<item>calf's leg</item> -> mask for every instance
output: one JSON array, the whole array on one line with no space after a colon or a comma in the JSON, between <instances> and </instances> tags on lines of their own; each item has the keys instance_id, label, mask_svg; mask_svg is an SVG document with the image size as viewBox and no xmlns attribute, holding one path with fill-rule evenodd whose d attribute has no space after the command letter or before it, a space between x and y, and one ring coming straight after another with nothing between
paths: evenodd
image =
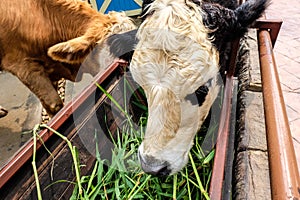
<instances>
[{"instance_id":1,"label":"calf's leg","mask_svg":"<svg viewBox=\"0 0 300 200\"><path fill-rule=\"evenodd\" d=\"M19 78L19 80L25 84L39 99L49 115L51 117L55 114L63 107L63 103L58 94L56 90L52 84L47 73L45 73L43 65L38 62L33 60L27 59L22 65L18 65L18 66L8 70Z\"/></svg>"}]
</instances>

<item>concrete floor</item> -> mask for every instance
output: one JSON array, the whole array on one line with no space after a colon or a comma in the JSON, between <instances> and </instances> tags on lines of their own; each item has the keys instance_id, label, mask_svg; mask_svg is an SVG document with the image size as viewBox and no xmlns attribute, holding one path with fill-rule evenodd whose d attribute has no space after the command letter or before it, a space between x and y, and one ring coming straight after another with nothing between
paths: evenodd
<instances>
[{"instance_id":1,"label":"concrete floor","mask_svg":"<svg viewBox=\"0 0 300 200\"><path fill-rule=\"evenodd\" d=\"M31 134L26 132L32 129L34 125L40 123L41 119L41 113L42 107L37 98L30 92L28 88L23 85L17 78L9 73L5 72L0 72L0 105L7 109L9 111L7 116L0 118L0 167L10 160L10 159L15 153L31 136Z\"/></svg>"},{"instance_id":2,"label":"concrete floor","mask_svg":"<svg viewBox=\"0 0 300 200\"><path fill-rule=\"evenodd\" d=\"M300 28L300 13L299 9L300 5L300 0L292 0L288 1L282 0L273 0L267 12L267 19L282 19L283 23L276 43L274 49L281 85L286 106L287 114L289 119L290 127L292 135L297 159L298 163L298 168L300 172L300 34L299 36Z\"/></svg>"}]
</instances>

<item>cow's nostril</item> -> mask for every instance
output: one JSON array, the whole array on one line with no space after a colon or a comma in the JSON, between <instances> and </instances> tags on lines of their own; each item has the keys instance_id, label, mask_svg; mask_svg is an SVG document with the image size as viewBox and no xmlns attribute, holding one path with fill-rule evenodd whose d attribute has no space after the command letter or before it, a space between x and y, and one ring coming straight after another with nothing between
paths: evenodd
<instances>
[{"instance_id":1,"label":"cow's nostril","mask_svg":"<svg viewBox=\"0 0 300 200\"><path fill-rule=\"evenodd\" d=\"M169 170L167 165L157 166L148 166L142 165L142 169L147 173L155 176L166 176L170 174L171 170Z\"/></svg>"},{"instance_id":2,"label":"cow's nostril","mask_svg":"<svg viewBox=\"0 0 300 200\"><path fill-rule=\"evenodd\" d=\"M163 162L154 158L150 156L142 157L139 153L139 158L141 165L142 168L144 172L152 175L159 176L165 176L169 175L171 171L168 167L169 165L167 161Z\"/></svg>"},{"instance_id":3,"label":"cow's nostril","mask_svg":"<svg viewBox=\"0 0 300 200\"><path fill-rule=\"evenodd\" d=\"M168 176L170 174L171 170L167 168L169 167L168 166L164 166L166 167L161 168L156 175L159 176Z\"/></svg>"}]
</instances>

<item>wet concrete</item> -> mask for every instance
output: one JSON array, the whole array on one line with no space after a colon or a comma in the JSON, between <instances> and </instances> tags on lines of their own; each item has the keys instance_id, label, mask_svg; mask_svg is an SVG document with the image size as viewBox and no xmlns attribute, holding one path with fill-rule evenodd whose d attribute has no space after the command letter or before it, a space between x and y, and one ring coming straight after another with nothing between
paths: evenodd
<instances>
[{"instance_id":1,"label":"wet concrete","mask_svg":"<svg viewBox=\"0 0 300 200\"><path fill-rule=\"evenodd\" d=\"M31 134L27 132L32 129L35 124L41 123L41 113L42 107L39 101L35 95L30 92L28 88L23 85L16 77L11 74L7 72L0 72L0 105L8 110L8 115L0 119L0 168L19 150L21 146L31 138Z\"/></svg>"}]
</instances>

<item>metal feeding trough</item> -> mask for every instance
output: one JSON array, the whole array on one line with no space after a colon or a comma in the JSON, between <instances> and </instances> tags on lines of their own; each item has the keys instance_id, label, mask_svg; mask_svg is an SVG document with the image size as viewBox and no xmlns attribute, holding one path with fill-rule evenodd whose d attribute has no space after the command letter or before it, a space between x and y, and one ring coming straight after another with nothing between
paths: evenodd
<instances>
[{"instance_id":1,"label":"metal feeding trough","mask_svg":"<svg viewBox=\"0 0 300 200\"><path fill-rule=\"evenodd\" d=\"M271 20L261 19L256 22L253 28L257 29L258 46L261 75L265 115L270 173L271 195L273 199L291 199L300 197L300 180L294 148L285 107L274 55L273 50L282 22L281 20ZM224 93L224 98L222 106L222 115L220 120L220 124L218 132L218 138L216 146L216 153L214 161L213 173L210 186L210 195L211 199L224 199L224 191L228 191L226 180L226 175L232 173L232 160L230 160L230 145L232 125L232 116L236 112L232 106L235 100L234 96L231 95L234 93L234 77L235 59L239 41L234 41L232 44L231 58L225 84Z\"/></svg>"},{"instance_id":2,"label":"metal feeding trough","mask_svg":"<svg viewBox=\"0 0 300 200\"><path fill-rule=\"evenodd\" d=\"M281 22L275 21L259 20L254 27L258 29L258 38L264 99L269 98L264 103L266 110L266 121L269 156L272 198L285 199L289 196L294 197L299 197L299 176L284 104L272 51L272 43L274 46ZM112 113L110 100L93 82L75 99L64 107L51 121L48 125L70 139L73 145L77 147L80 154L81 162L86 164L81 171L82 176L91 173L96 158L91 152L95 151L95 146L83 144L82 134L86 140L94 140L93 127L98 123L103 131L103 138L107 137L108 132L115 133L119 124L124 120L125 116ZM231 61L226 78L223 101L218 134L218 138L223 138L217 140L213 171L210 184L209 195L211 199L225 199L222 191L227 190L226 177L232 177L232 158L228 152L232 150L232 145L235 117L236 85L234 80L235 62L239 44L238 40L232 43ZM29 140L13 158L0 172L0 199L36 199L36 186L31 163L33 152L33 141ZM57 180L73 180L75 176L72 170L72 158L67 145L62 139L48 130L42 130L39 135L52 153L51 157L41 143L37 142L37 161L39 178L42 189L52 183L52 168L54 167L53 173ZM121 77L126 69L122 61L116 61L102 73L95 77L95 81L110 93L114 91L114 97L122 97L123 93L120 87ZM72 194L73 184L67 182L56 184L43 191L43 198L48 199L68 199ZM100 151L107 151L106 155L110 155L111 144L104 140L99 143ZM133 108L133 113L139 113L138 108ZM136 84L129 78L128 84ZM55 157L55 165L52 166L53 157ZM139 98L141 102L145 103L143 99ZM271 116L277 115L276 119Z\"/></svg>"},{"instance_id":3,"label":"metal feeding trough","mask_svg":"<svg viewBox=\"0 0 300 200\"><path fill-rule=\"evenodd\" d=\"M117 102L119 97L123 98L122 81L121 77L126 68L124 62L120 61L116 61L111 65L102 73L95 77L95 82L88 86L78 97L68 104L49 122L48 126L56 130L63 135L67 137L78 150L81 161L85 166L81 171L82 176L90 173L95 162L95 142L88 143L84 141L95 141L94 128L96 125L101 127L102 133L98 133L99 141L99 151L104 152L108 160L111 155L112 143L102 138L109 138L110 133L115 134L119 124L124 121L125 116L117 112L113 112L110 99L94 84L98 83L109 93L113 92ZM33 148L34 144L32 140L25 144L9 163L2 168L0 172L0 199L36 199L37 195L35 185L35 180L33 174L32 163ZM40 137L46 146L49 147L49 151L53 153L51 157L44 147L43 149L41 141L37 143L37 160L36 160L41 188L45 188L56 180L65 180L72 181L74 177L74 173L72 173L72 167L73 163L69 148L65 142L51 131L45 129L39 133ZM47 190L43 191L43 197L46 199L57 199L61 197L70 197L74 185L70 183L63 183L61 184L55 184ZM130 77L126 77L127 83L135 87ZM138 108L130 108L135 109L135 113L139 113ZM55 166L52 166L53 158L55 158ZM50 179L54 176L55 180ZM54 174L51 174L53 170Z\"/></svg>"}]
</instances>

